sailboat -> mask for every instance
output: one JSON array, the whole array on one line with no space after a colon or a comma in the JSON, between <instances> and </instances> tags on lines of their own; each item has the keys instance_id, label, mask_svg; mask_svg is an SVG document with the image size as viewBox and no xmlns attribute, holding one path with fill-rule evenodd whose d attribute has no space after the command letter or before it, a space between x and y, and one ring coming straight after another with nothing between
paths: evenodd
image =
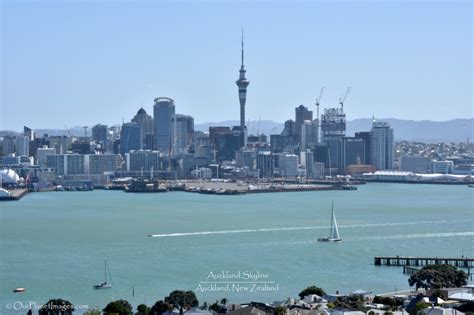
<instances>
[{"instance_id":1,"label":"sailboat","mask_svg":"<svg viewBox=\"0 0 474 315\"><path fill-rule=\"evenodd\" d=\"M334 202L332 202L332 208L331 225L330 236L326 237L318 238L317 242L338 242L343 240L340 238L338 228L335 214L334 209Z\"/></svg>"},{"instance_id":2,"label":"sailboat","mask_svg":"<svg viewBox=\"0 0 474 315\"><path fill-rule=\"evenodd\" d=\"M105 275L105 279L103 283L94 285L93 288L96 289L105 289L112 288L112 285L107 282L107 261L105 261L105 269L104 273Z\"/></svg>"}]
</instances>

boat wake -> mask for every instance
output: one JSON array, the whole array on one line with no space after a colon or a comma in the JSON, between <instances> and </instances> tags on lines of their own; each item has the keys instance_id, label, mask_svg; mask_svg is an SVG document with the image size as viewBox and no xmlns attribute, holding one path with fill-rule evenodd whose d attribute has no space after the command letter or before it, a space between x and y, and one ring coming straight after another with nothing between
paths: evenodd
<instances>
[{"instance_id":1,"label":"boat wake","mask_svg":"<svg viewBox=\"0 0 474 315\"><path fill-rule=\"evenodd\" d=\"M326 229L330 226L308 226L306 227L290 227L268 228L251 229L231 230L206 231L192 232L169 233L167 234L149 234L148 237L158 238L175 237L200 236L226 234L251 233L271 232L290 231L303 230ZM398 222L385 223L363 224L339 225L340 228L348 228L371 227L394 226L409 225L432 224L440 224L460 222L466 222L466 220L441 220L437 221L432 221Z\"/></svg>"},{"instance_id":2,"label":"boat wake","mask_svg":"<svg viewBox=\"0 0 474 315\"><path fill-rule=\"evenodd\" d=\"M461 236L474 236L474 232L470 231L468 232L451 232L441 233L409 234L397 235L375 236L368 237L354 238L350 239L350 241L354 241L381 240L403 239L424 238L450 237Z\"/></svg>"}]
</instances>

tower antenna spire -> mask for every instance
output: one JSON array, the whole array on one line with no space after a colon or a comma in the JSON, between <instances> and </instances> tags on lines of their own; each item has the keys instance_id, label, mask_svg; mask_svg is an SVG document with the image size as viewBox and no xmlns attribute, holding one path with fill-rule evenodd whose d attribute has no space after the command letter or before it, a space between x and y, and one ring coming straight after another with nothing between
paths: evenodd
<instances>
[{"instance_id":1,"label":"tower antenna spire","mask_svg":"<svg viewBox=\"0 0 474 315\"><path fill-rule=\"evenodd\" d=\"M244 31L242 26L241 42L241 66L243 69L244 65Z\"/></svg>"}]
</instances>

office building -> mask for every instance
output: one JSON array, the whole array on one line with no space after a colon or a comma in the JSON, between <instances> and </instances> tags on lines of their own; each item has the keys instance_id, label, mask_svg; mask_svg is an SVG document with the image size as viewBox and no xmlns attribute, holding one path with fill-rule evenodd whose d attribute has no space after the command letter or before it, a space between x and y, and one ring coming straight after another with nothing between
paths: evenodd
<instances>
[{"instance_id":1,"label":"office building","mask_svg":"<svg viewBox=\"0 0 474 315\"><path fill-rule=\"evenodd\" d=\"M318 120L305 120L301 128L301 150L304 151L308 149L312 148L317 145L318 141L319 133L319 125Z\"/></svg>"},{"instance_id":2,"label":"office building","mask_svg":"<svg viewBox=\"0 0 474 315\"><path fill-rule=\"evenodd\" d=\"M13 137L9 135L5 135L3 138L3 150L2 152L3 156L11 155L11 154L15 153L15 142Z\"/></svg>"},{"instance_id":3,"label":"office building","mask_svg":"<svg viewBox=\"0 0 474 315\"><path fill-rule=\"evenodd\" d=\"M107 172L116 172L119 168L122 159L119 154L92 154L85 156L85 165L86 165L85 169L86 173L93 174L99 174L101 175Z\"/></svg>"},{"instance_id":4,"label":"office building","mask_svg":"<svg viewBox=\"0 0 474 315\"><path fill-rule=\"evenodd\" d=\"M418 173L428 173L430 169L430 162L428 158L420 156L409 156L405 155L405 156L400 157L399 164L399 169L400 171L404 171Z\"/></svg>"},{"instance_id":5,"label":"office building","mask_svg":"<svg viewBox=\"0 0 474 315\"><path fill-rule=\"evenodd\" d=\"M273 174L274 166L272 153L269 151L259 151L257 155L257 169L259 170L259 174L260 178L272 178Z\"/></svg>"},{"instance_id":6,"label":"office building","mask_svg":"<svg viewBox=\"0 0 474 315\"><path fill-rule=\"evenodd\" d=\"M281 154L279 157L279 166L280 174L284 177L296 177L298 174L298 156L294 154Z\"/></svg>"},{"instance_id":7,"label":"office building","mask_svg":"<svg viewBox=\"0 0 474 315\"><path fill-rule=\"evenodd\" d=\"M46 167L47 165L47 156L56 154L56 150L53 148L44 147L42 148L38 148L36 157L37 161L37 163L36 164L41 167Z\"/></svg>"},{"instance_id":8,"label":"office building","mask_svg":"<svg viewBox=\"0 0 474 315\"><path fill-rule=\"evenodd\" d=\"M236 152L236 166L239 167L247 167L251 170L255 169L256 159L257 154L255 150L248 150L250 149L241 148L240 150Z\"/></svg>"},{"instance_id":9,"label":"office building","mask_svg":"<svg viewBox=\"0 0 474 315\"><path fill-rule=\"evenodd\" d=\"M313 112L303 105L301 105L295 108L295 121L294 130L296 137L297 143L301 144L302 138L301 139L302 132L302 128L305 121L312 121L313 119Z\"/></svg>"},{"instance_id":10,"label":"office building","mask_svg":"<svg viewBox=\"0 0 474 315\"><path fill-rule=\"evenodd\" d=\"M29 138L26 136L22 135L18 135L16 138L15 144L16 150L16 155L19 156L29 156Z\"/></svg>"},{"instance_id":11,"label":"office building","mask_svg":"<svg viewBox=\"0 0 474 315\"><path fill-rule=\"evenodd\" d=\"M67 154L71 143L71 138L64 135L62 136L50 136L48 139L49 143L49 147L54 148L56 154Z\"/></svg>"},{"instance_id":12,"label":"office building","mask_svg":"<svg viewBox=\"0 0 474 315\"><path fill-rule=\"evenodd\" d=\"M300 164L305 168L306 172L306 177L308 178L312 178L315 176L314 165L314 156L312 151L310 150L305 150L307 151L302 151L300 154Z\"/></svg>"},{"instance_id":13,"label":"office building","mask_svg":"<svg viewBox=\"0 0 474 315\"><path fill-rule=\"evenodd\" d=\"M158 171L162 169L162 160L159 151L141 150L136 151L131 151L126 154L126 167L127 171L132 172L142 172L145 174L149 174L152 172Z\"/></svg>"},{"instance_id":14,"label":"office building","mask_svg":"<svg viewBox=\"0 0 474 315\"><path fill-rule=\"evenodd\" d=\"M439 174L450 174L452 173L454 168L454 164L453 161L432 161L432 173Z\"/></svg>"},{"instance_id":15,"label":"office building","mask_svg":"<svg viewBox=\"0 0 474 315\"><path fill-rule=\"evenodd\" d=\"M346 170L349 165L361 165L365 159L366 152L365 151L365 142L362 138L349 137L345 137L339 140L340 149L338 150L339 154L338 172L341 174L345 174Z\"/></svg>"},{"instance_id":16,"label":"office building","mask_svg":"<svg viewBox=\"0 0 474 315\"><path fill-rule=\"evenodd\" d=\"M192 138L194 130L194 118L186 115L177 114L173 117L176 121L176 125L173 124L173 132L175 133L174 137L174 148L173 150L175 154L183 154L187 153L192 143Z\"/></svg>"},{"instance_id":17,"label":"office building","mask_svg":"<svg viewBox=\"0 0 474 315\"><path fill-rule=\"evenodd\" d=\"M47 167L54 168L57 176L68 175L72 175L85 174L85 155L79 154L63 154L59 155L47 155L46 160L47 158Z\"/></svg>"},{"instance_id":18,"label":"office building","mask_svg":"<svg viewBox=\"0 0 474 315\"><path fill-rule=\"evenodd\" d=\"M139 124L141 128L142 136L143 149L148 150L152 150L153 148L153 118L149 115L146 112L143 108L140 108L132 119L131 122L133 122Z\"/></svg>"},{"instance_id":19,"label":"office building","mask_svg":"<svg viewBox=\"0 0 474 315\"><path fill-rule=\"evenodd\" d=\"M123 123L120 136L120 152L123 156L127 153L132 150L138 150L142 149L143 145L143 140L141 132L141 128L139 124L135 123Z\"/></svg>"},{"instance_id":20,"label":"office building","mask_svg":"<svg viewBox=\"0 0 474 315\"><path fill-rule=\"evenodd\" d=\"M394 134L392 129L387 122L378 122L374 121L372 126L370 146L371 152L370 156L371 164L378 170L392 170L394 161Z\"/></svg>"},{"instance_id":21,"label":"office building","mask_svg":"<svg viewBox=\"0 0 474 315\"><path fill-rule=\"evenodd\" d=\"M155 145L155 149L162 152L167 156L171 150L173 130L173 118L175 114L175 104L173 99L166 97L159 97L154 100L153 131Z\"/></svg>"},{"instance_id":22,"label":"office building","mask_svg":"<svg viewBox=\"0 0 474 315\"><path fill-rule=\"evenodd\" d=\"M104 153L107 149L108 135L108 126L106 125L98 124L92 127L92 140L96 142L95 143L100 145L102 153L103 151Z\"/></svg>"},{"instance_id":23,"label":"office building","mask_svg":"<svg viewBox=\"0 0 474 315\"><path fill-rule=\"evenodd\" d=\"M361 164L364 165L369 165L371 164L370 157L371 153L370 145L371 139L371 135L370 131L368 132L356 132L355 134L355 138L363 139L364 140L365 150L365 160L361 160Z\"/></svg>"}]
</instances>

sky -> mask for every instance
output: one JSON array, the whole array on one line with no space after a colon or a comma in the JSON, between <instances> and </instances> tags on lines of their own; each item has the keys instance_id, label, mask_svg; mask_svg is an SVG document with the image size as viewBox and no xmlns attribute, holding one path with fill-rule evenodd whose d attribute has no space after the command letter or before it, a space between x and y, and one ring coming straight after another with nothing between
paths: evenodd
<instances>
[{"instance_id":1,"label":"sky","mask_svg":"<svg viewBox=\"0 0 474 315\"><path fill-rule=\"evenodd\" d=\"M174 98L177 113L192 115L197 123L239 120L239 105L236 84L240 62L240 44L242 27L245 35L245 65L249 82L246 111L247 119L283 121L294 117L294 107L302 104L314 110L321 87L325 87L320 107L335 107L349 85L351 89L344 106L348 119L376 117L439 121L472 117L473 83L473 3L469 1L344 1L92 1L48 1L0 0L1 6L1 105L0 129L22 130L24 124L32 128L61 128L101 123L111 125L130 120L141 106L149 113L153 113L153 99L162 96Z\"/></svg>"}]
</instances>

